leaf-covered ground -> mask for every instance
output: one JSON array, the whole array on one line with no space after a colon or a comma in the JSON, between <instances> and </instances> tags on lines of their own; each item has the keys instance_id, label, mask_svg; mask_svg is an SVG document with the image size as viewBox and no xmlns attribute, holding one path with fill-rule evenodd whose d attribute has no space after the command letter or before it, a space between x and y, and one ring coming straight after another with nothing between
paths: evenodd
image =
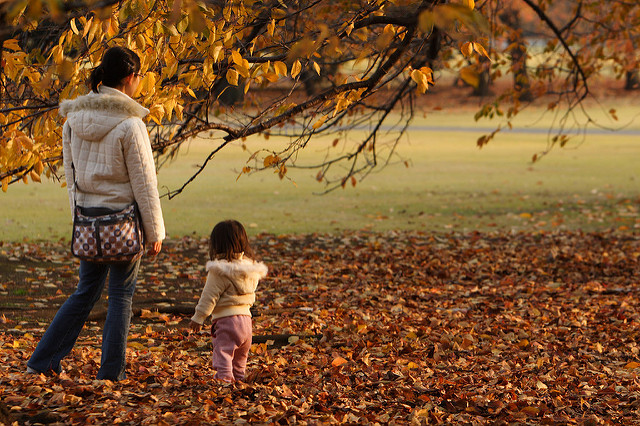
<instances>
[{"instance_id":1,"label":"leaf-covered ground","mask_svg":"<svg viewBox=\"0 0 640 426\"><path fill-rule=\"evenodd\" d=\"M137 314L130 335L127 380L116 383L94 380L100 358L101 301L72 354L64 362L65 373L55 378L25 374L25 363L56 308L75 287L76 265L66 254L66 243L6 244L0 246L1 321L0 390L3 422L83 424L110 423L137 424L268 423L289 424L345 423L563 424L640 424L639 272L640 240L632 233L606 233L561 233L438 235L415 233L346 233L339 236L259 236L253 240L260 256L270 267L270 276L261 283L254 319L255 340L249 361L247 382L231 385L214 382L209 362L210 344L207 332L193 335L182 329L202 287L206 242L187 238L168 242L159 258L144 263L135 300Z\"/></svg>"}]
</instances>

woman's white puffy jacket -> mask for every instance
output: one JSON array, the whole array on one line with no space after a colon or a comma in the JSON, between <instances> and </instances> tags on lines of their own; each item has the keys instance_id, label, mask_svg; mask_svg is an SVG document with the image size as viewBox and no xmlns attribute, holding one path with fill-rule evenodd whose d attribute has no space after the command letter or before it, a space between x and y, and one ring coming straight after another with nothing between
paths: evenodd
<instances>
[{"instance_id":1,"label":"woman's white puffy jacket","mask_svg":"<svg viewBox=\"0 0 640 426\"><path fill-rule=\"evenodd\" d=\"M77 185L76 201L80 207L103 207L113 209L122 209L136 200L142 217L146 242L161 242L165 237L165 230L158 190L154 160L147 129L141 118L150 112L121 91L100 85L99 93L92 92L72 100L63 100L60 105L60 114L67 119L63 129L63 146L64 166L72 213L74 209L74 166Z\"/></svg>"}]
</instances>

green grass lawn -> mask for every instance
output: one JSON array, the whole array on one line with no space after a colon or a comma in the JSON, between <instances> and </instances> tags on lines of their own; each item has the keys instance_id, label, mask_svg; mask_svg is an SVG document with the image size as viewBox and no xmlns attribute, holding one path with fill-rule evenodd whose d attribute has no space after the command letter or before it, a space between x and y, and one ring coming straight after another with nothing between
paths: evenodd
<instances>
[{"instance_id":1,"label":"green grass lawn","mask_svg":"<svg viewBox=\"0 0 640 426\"><path fill-rule=\"evenodd\" d=\"M399 156L409 161L409 168L399 161L370 175L354 187L350 185L324 195L316 195L326 188L315 180L316 170L289 169L288 179L281 180L270 171L237 178L249 155L237 144L216 156L199 178L174 199L162 198L168 235L172 238L190 235L206 236L217 220L235 218L243 222L251 233L329 233L347 229L379 231L413 229L435 232L503 231L568 229L637 231L640 226L640 195L639 136L624 134L592 134L580 143L564 149L556 149L537 163L531 164L532 155L547 148L547 136L543 133L503 132L485 148L479 150L474 143L483 130L469 131L468 127L489 127L491 122L473 123L473 112L436 112L416 121L417 130L413 130L398 149ZM0 241L69 238L71 219L66 191L58 182L13 184L7 193L0 193ZM177 188L194 173L209 151L209 142L197 140L175 160L162 168L159 175L161 193ZM318 156L330 140L318 138L304 153L302 159ZM274 139L253 138L245 142L250 151L260 146L278 144ZM618 112L622 121L638 116L638 108L626 107ZM429 125L461 127L461 131L426 130ZM550 121L546 117L535 125L544 130ZM515 123L532 122L530 116Z\"/></svg>"}]
</instances>

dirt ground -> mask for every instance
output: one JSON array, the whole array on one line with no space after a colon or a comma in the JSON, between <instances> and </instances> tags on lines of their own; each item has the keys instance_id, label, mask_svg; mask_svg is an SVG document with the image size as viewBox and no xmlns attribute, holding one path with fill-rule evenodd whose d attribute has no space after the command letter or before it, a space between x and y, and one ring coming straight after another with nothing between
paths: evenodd
<instances>
[{"instance_id":1,"label":"dirt ground","mask_svg":"<svg viewBox=\"0 0 640 426\"><path fill-rule=\"evenodd\" d=\"M76 289L79 261L71 256L66 243L47 242L14 244L0 242L0 314L26 325L50 321L60 305ZM203 283L203 267L206 256L206 241L202 242L189 239L184 241L167 241L163 247L163 252L155 258L144 257L141 264L134 301L137 315L133 318L139 318L141 309L162 310L179 314L189 308L192 312ZM96 304L89 320L101 324L106 314L107 303L105 291L102 299ZM175 307L185 305L184 309Z\"/></svg>"}]
</instances>

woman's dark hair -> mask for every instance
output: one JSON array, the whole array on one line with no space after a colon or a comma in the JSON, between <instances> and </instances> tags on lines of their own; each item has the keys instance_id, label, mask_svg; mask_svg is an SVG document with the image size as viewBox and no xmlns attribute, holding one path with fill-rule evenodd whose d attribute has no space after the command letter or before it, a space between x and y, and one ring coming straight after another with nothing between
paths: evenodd
<instances>
[{"instance_id":1,"label":"woman's dark hair","mask_svg":"<svg viewBox=\"0 0 640 426\"><path fill-rule=\"evenodd\" d=\"M140 57L134 52L127 48L116 46L106 50L103 56L101 64L92 70L89 80L90 85L92 90L97 93L99 84L115 88L121 84L124 78L132 74L140 71Z\"/></svg>"},{"instance_id":2,"label":"woman's dark hair","mask_svg":"<svg viewBox=\"0 0 640 426\"><path fill-rule=\"evenodd\" d=\"M211 260L218 258L225 259L229 261L236 259L239 254L243 253L249 258L254 259L254 254L250 246L246 232L242 224L235 220L226 220L216 224L211 233L209 244L209 256Z\"/></svg>"}]
</instances>

